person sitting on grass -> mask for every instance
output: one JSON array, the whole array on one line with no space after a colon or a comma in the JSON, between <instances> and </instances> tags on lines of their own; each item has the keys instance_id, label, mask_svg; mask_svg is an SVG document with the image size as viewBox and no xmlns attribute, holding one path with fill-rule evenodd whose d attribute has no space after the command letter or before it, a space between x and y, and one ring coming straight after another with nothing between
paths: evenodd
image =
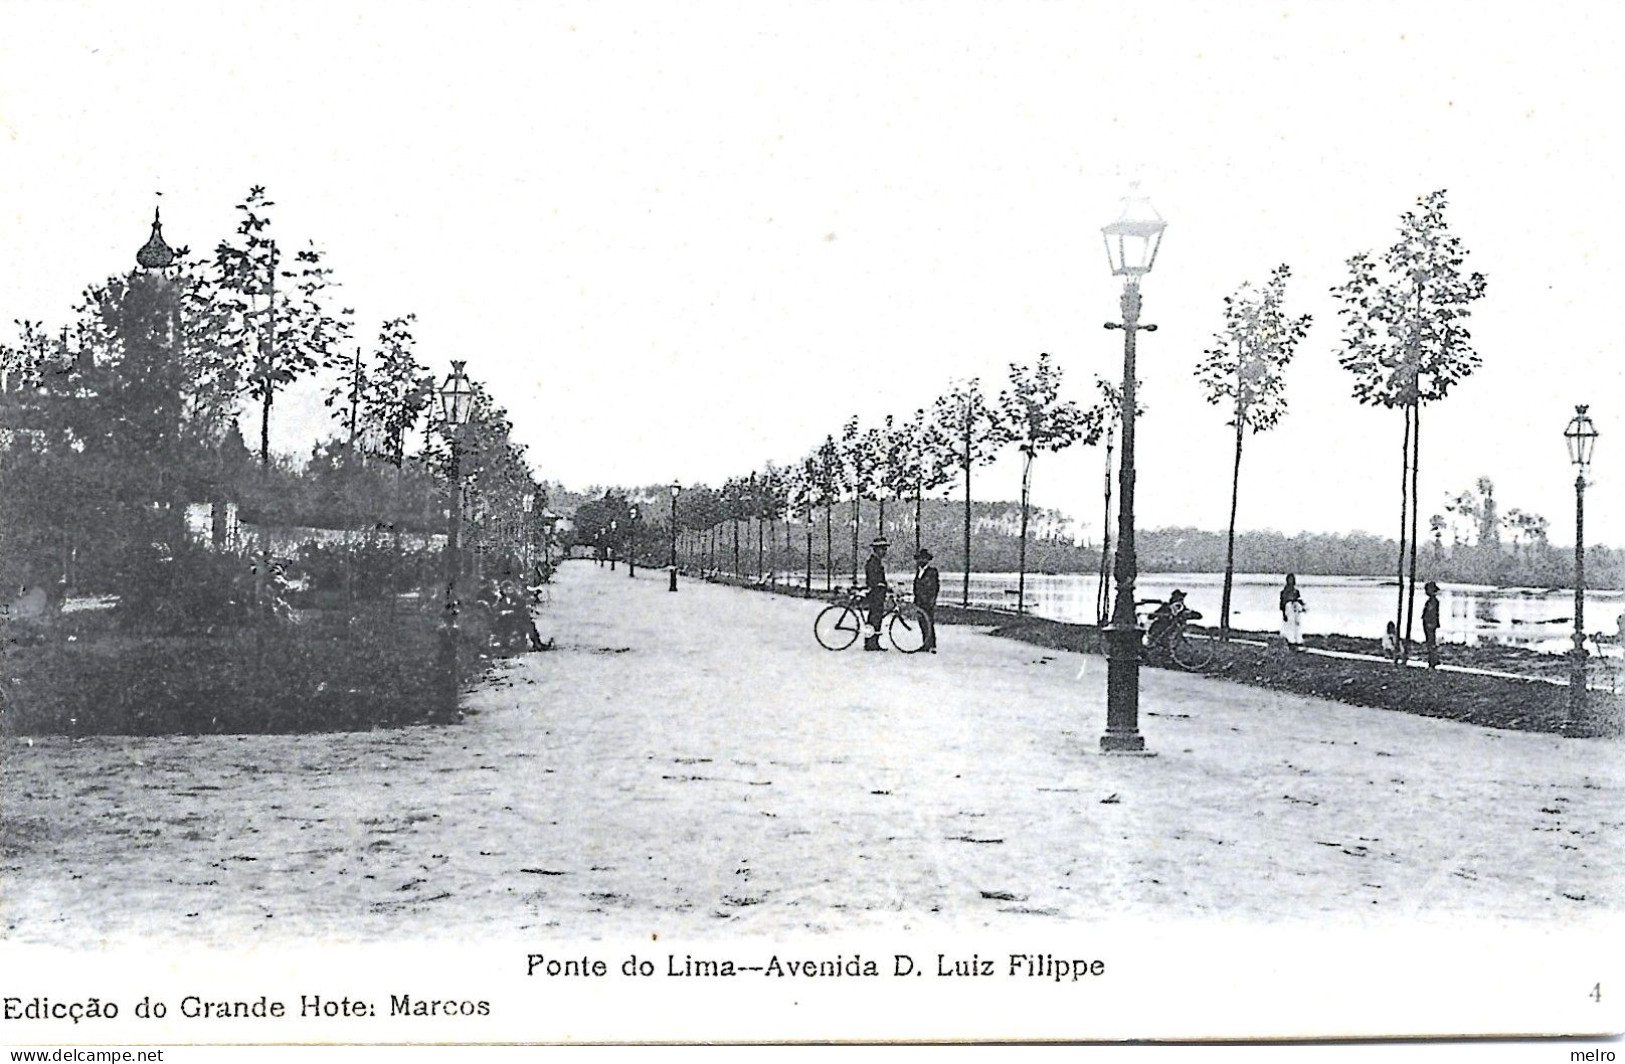
<instances>
[{"instance_id":1,"label":"person sitting on grass","mask_svg":"<svg viewBox=\"0 0 1625 1064\"><path fill-rule=\"evenodd\" d=\"M1382 650L1384 657L1396 663L1400 661L1400 651L1396 625L1394 621L1388 621L1382 640Z\"/></svg>"}]
</instances>

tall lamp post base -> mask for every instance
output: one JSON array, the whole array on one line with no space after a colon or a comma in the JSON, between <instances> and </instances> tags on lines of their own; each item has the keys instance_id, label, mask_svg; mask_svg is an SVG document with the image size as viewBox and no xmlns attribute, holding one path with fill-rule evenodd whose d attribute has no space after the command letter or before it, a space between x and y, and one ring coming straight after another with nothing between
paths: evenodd
<instances>
[{"instance_id":1,"label":"tall lamp post base","mask_svg":"<svg viewBox=\"0 0 1625 1064\"><path fill-rule=\"evenodd\" d=\"M1139 629L1133 625L1107 624L1107 732L1100 737L1100 753L1105 754L1145 754L1147 737L1139 733Z\"/></svg>"},{"instance_id":2,"label":"tall lamp post base","mask_svg":"<svg viewBox=\"0 0 1625 1064\"><path fill-rule=\"evenodd\" d=\"M1113 623L1105 627L1107 666L1107 730L1099 742L1103 753L1146 754L1144 738L1138 728L1138 700L1139 688L1138 661L1140 632L1136 626L1123 626Z\"/></svg>"},{"instance_id":3,"label":"tall lamp post base","mask_svg":"<svg viewBox=\"0 0 1625 1064\"><path fill-rule=\"evenodd\" d=\"M1570 723L1578 722L1585 715L1587 707L1587 663L1588 655L1583 646L1578 646L1570 652L1571 660L1571 669L1569 683L1569 698L1568 702Z\"/></svg>"}]
</instances>

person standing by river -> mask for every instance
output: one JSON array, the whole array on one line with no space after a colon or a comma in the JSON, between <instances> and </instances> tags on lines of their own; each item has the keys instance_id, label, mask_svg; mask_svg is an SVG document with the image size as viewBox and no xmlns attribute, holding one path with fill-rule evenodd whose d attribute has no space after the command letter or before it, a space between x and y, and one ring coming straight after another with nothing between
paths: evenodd
<instances>
[{"instance_id":1,"label":"person standing by river","mask_svg":"<svg viewBox=\"0 0 1625 1064\"><path fill-rule=\"evenodd\" d=\"M1438 597L1439 588L1436 582L1429 580L1424 587L1426 599L1422 615L1422 621L1426 643L1428 668L1436 669L1439 663L1437 633L1440 623L1440 609Z\"/></svg>"},{"instance_id":2,"label":"person standing by river","mask_svg":"<svg viewBox=\"0 0 1625 1064\"><path fill-rule=\"evenodd\" d=\"M1301 616L1306 608L1296 584L1295 574L1288 573L1285 578L1285 585L1280 594L1279 604L1282 617L1282 635L1290 650L1297 651L1302 643Z\"/></svg>"}]
</instances>

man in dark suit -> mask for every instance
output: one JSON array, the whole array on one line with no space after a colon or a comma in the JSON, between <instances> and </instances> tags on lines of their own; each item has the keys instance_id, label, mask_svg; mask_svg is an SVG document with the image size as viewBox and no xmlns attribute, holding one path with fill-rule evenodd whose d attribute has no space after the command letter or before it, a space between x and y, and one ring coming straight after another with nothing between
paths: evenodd
<instances>
[{"instance_id":1,"label":"man in dark suit","mask_svg":"<svg viewBox=\"0 0 1625 1064\"><path fill-rule=\"evenodd\" d=\"M923 649L935 654L937 648L935 625L935 608L940 588L940 574L932 562L933 554L922 546L916 552L915 561L918 568L913 587L914 602L925 614L924 639Z\"/></svg>"},{"instance_id":2,"label":"man in dark suit","mask_svg":"<svg viewBox=\"0 0 1625 1064\"><path fill-rule=\"evenodd\" d=\"M880 641L880 628L884 617L887 586L884 558L889 542L882 536L873 540L871 555L865 563L865 576L867 588L866 601L867 612L864 651L883 651Z\"/></svg>"}]
</instances>

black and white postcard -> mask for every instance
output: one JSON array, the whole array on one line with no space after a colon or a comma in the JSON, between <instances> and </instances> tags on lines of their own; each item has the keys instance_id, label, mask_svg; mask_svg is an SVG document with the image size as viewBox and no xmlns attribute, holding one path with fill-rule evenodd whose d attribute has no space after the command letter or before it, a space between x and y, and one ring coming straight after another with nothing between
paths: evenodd
<instances>
[{"instance_id":1,"label":"black and white postcard","mask_svg":"<svg viewBox=\"0 0 1625 1064\"><path fill-rule=\"evenodd\" d=\"M1625 282L1618 16L1602 3L686 3L0 3L0 1043L25 1050L158 1052L152 1047L585 1043L1276 1042L1570 1038L1523 1048L1575 1060L1624 1030L1625 383L1615 311Z\"/></svg>"}]
</instances>

